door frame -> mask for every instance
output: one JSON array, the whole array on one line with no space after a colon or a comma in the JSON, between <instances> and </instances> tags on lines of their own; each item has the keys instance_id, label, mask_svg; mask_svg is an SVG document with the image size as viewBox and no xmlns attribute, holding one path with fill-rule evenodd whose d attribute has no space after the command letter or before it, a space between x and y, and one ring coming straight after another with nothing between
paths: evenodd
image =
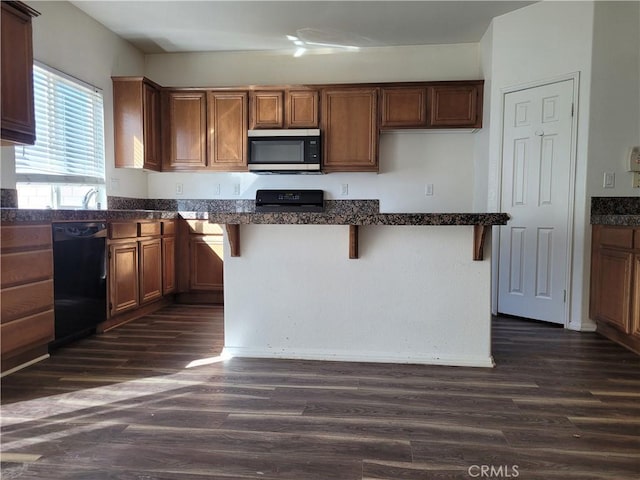
<instances>
[{"instance_id":1,"label":"door frame","mask_svg":"<svg viewBox=\"0 0 640 480\"><path fill-rule=\"evenodd\" d=\"M575 231L574 227L577 150L577 142L579 107L579 92L580 72L573 72L565 74L501 88L500 93L500 108L498 122L500 140L496 174L498 179L496 191L497 211L502 211L503 167L504 121L506 94L562 82L568 80L573 80L573 111L570 150L570 159L569 186L567 198L568 202L567 228L566 275L566 296L563 325L565 329L569 327L571 320L571 313L573 278L573 247ZM492 264L492 269L496 274L492 282L492 313L497 315L498 307L499 270L500 228L492 238Z\"/></svg>"}]
</instances>

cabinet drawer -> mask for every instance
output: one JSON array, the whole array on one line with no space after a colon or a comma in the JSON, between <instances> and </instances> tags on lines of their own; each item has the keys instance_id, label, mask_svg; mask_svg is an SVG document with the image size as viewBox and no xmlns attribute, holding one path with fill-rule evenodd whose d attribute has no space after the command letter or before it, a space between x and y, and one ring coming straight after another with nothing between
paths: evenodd
<instances>
[{"instance_id":1,"label":"cabinet drawer","mask_svg":"<svg viewBox=\"0 0 640 480\"><path fill-rule=\"evenodd\" d=\"M36 314L7 323L3 323L0 328L1 347L3 358L9 352L13 352L18 353L31 347L46 344L54 339L54 310L48 310L48 311Z\"/></svg>"},{"instance_id":2,"label":"cabinet drawer","mask_svg":"<svg viewBox=\"0 0 640 480\"><path fill-rule=\"evenodd\" d=\"M37 251L7 253L2 255L1 272L1 278L0 287L5 288L22 284L31 283L52 278L53 270L52 250L39 250Z\"/></svg>"},{"instance_id":3,"label":"cabinet drawer","mask_svg":"<svg viewBox=\"0 0 640 480\"><path fill-rule=\"evenodd\" d=\"M161 234L161 227L160 222L138 222L138 236L157 236Z\"/></svg>"},{"instance_id":4,"label":"cabinet drawer","mask_svg":"<svg viewBox=\"0 0 640 480\"><path fill-rule=\"evenodd\" d=\"M210 223L204 220L187 220L191 233L210 235L223 235L223 230L221 224Z\"/></svg>"},{"instance_id":5,"label":"cabinet drawer","mask_svg":"<svg viewBox=\"0 0 640 480\"><path fill-rule=\"evenodd\" d=\"M161 223L161 227L162 235L174 235L175 233L176 225L175 227L175 223L174 219L169 221L162 221Z\"/></svg>"},{"instance_id":6,"label":"cabinet drawer","mask_svg":"<svg viewBox=\"0 0 640 480\"><path fill-rule=\"evenodd\" d=\"M603 227L600 233L600 244L608 246L631 249L633 247L633 229L629 228Z\"/></svg>"},{"instance_id":7,"label":"cabinet drawer","mask_svg":"<svg viewBox=\"0 0 640 480\"><path fill-rule=\"evenodd\" d=\"M109 238L112 239L133 238L137 237L138 231L137 227L137 223L129 222L113 222L109 224Z\"/></svg>"},{"instance_id":8,"label":"cabinet drawer","mask_svg":"<svg viewBox=\"0 0 640 480\"><path fill-rule=\"evenodd\" d=\"M3 225L0 231L1 246L3 251L6 251L18 249L23 250L39 248L43 249L50 248L52 243L51 236L51 224L44 225Z\"/></svg>"},{"instance_id":9,"label":"cabinet drawer","mask_svg":"<svg viewBox=\"0 0 640 480\"><path fill-rule=\"evenodd\" d=\"M51 309L54 301L53 292L53 280L48 280L40 282L0 290L0 308L1 322L6 323L16 319Z\"/></svg>"}]
</instances>

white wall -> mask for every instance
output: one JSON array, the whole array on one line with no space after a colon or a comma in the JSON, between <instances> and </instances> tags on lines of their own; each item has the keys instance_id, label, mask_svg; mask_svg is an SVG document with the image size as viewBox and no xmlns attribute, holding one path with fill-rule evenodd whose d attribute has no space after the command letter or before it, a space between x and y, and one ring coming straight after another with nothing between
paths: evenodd
<instances>
[{"instance_id":1,"label":"white wall","mask_svg":"<svg viewBox=\"0 0 640 480\"><path fill-rule=\"evenodd\" d=\"M241 225L241 257L231 257L225 247L225 353L242 356L483 366L491 366L490 260L473 261L471 253L473 230L471 226L366 226L360 228L360 259L348 259L348 227L325 225Z\"/></svg>"},{"instance_id":2,"label":"white wall","mask_svg":"<svg viewBox=\"0 0 640 480\"><path fill-rule=\"evenodd\" d=\"M114 169L114 158L112 92L111 75L142 75L144 68L144 57L141 52L68 2L53 2L29 1L28 4L41 13L33 22L33 39L34 59L102 89L104 97L105 154L107 181L107 194L145 198L147 194L147 185L146 174L138 171ZM113 177L118 180L119 188L116 192L111 187Z\"/></svg>"},{"instance_id":3,"label":"white wall","mask_svg":"<svg viewBox=\"0 0 640 480\"><path fill-rule=\"evenodd\" d=\"M625 161L628 149L632 146L640 145L640 2L596 2L594 13L594 23L590 106L591 110L589 129L589 160L587 186L587 196L640 196L640 189L632 189L632 174L627 172L628 165ZM603 189L603 172L614 172L616 179L615 189Z\"/></svg>"},{"instance_id":4,"label":"white wall","mask_svg":"<svg viewBox=\"0 0 640 480\"><path fill-rule=\"evenodd\" d=\"M380 144L380 173L329 174L318 176L260 176L252 174L196 173L150 173L148 177L148 193L150 198L176 198L176 183L183 184L183 198L233 198L234 184L240 184L240 198L254 198L256 188L319 188L325 190L328 198L381 199L381 210L389 212L425 212L442 211L465 212L473 209L474 169L474 134L466 133L411 132L382 133ZM392 48L378 48L355 53L316 54L295 58L289 53L242 52L148 55L146 59L145 74L163 86L215 86L323 83L339 83L482 79L477 44L462 44ZM424 194L427 183L434 184L434 195L427 198ZM349 195L341 196L341 185L348 184ZM220 195L215 195L220 184Z\"/></svg>"}]
</instances>

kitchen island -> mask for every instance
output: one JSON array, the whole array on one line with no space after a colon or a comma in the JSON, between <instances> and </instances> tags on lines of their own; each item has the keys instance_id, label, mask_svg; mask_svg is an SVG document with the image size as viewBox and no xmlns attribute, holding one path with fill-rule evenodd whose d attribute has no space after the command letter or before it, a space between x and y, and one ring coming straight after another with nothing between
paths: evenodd
<instances>
[{"instance_id":1,"label":"kitchen island","mask_svg":"<svg viewBox=\"0 0 640 480\"><path fill-rule=\"evenodd\" d=\"M505 225L509 216L499 213L477 214L391 214L347 212L307 213L210 212L208 221L227 225L227 236L233 248L225 250L225 354L230 356L429 364L492 367L490 294L491 272L489 243L483 240L491 225ZM346 244L352 252L355 226L357 231L356 237L358 256L345 255ZM482 261L473 260L485 249Z\"/></svg>"}]
</instances>

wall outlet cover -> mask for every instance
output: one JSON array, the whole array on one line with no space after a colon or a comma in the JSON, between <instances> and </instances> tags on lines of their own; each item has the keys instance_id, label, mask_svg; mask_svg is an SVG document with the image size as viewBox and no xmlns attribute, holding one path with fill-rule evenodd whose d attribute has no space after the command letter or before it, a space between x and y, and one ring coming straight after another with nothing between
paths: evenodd
<instances>
[{"instance_id":1,"label":"wall outlet cover","mask_svg":"<svg viewBox=\"0 0 640 480\"><path fill-rule=\"evenodd\" d=\"M615 173L613 172L605 172L604 174L603 183L603 187L606 188L615 188Z\"/></svg>"}]
</instances>

